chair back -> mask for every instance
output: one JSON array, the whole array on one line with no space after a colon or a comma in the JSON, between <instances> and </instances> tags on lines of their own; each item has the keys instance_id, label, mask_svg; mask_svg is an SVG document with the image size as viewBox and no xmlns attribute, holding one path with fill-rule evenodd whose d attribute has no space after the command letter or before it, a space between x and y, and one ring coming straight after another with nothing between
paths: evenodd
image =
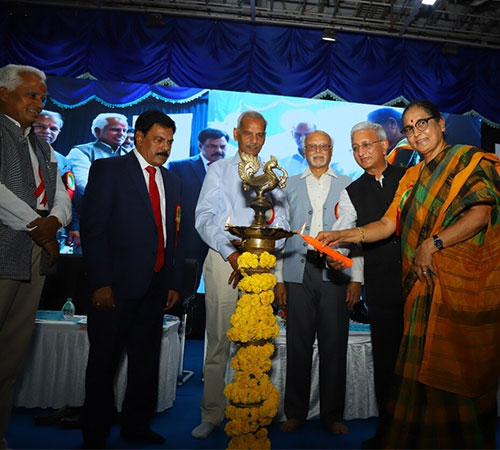
<instances>
[{"instance_id":1,"label":"chair back","mask_svg":"<svg viewBox=\"0 0 500 450\"><path fill-rule=\"evenodd\" d=\"M197 259L192 259L188 258L184 260L183 271L183 276L180 294L183 308L186 308L189 303L195 298L197 289L199 264Z\"/></svg>"}]
</instances>

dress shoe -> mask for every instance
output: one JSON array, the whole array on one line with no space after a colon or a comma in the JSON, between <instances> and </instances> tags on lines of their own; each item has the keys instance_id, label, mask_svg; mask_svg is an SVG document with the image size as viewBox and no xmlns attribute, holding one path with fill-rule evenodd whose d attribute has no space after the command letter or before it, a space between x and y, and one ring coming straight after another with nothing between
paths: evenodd
<instances>
[{"instance_id":1,"label":"dress shoe","mask_svg":"<svg viewBox=\"0 0 500 450\"><path fill-rule=\"evenodd\" d=\"M361 449L366 450L374 449L378 449L381 448L381 444L380 439L378 435L375 436L362 442L361 445Z\"/></svg>"},{"instance_id":2,"label":"dress shoe","mask_svg":"<svg viewBox=\"0 0 500 450\"><path fill-rule=\"evenodd\" d=\"M79 413L76 413L76 414L63 417L58 422L59 426L65 429L76 429L81 428L81 417Z\"/></svg>"},{"instance_id":3,"label":"dress shoe","mask_svg":"<svg viewBox=\"0 0 500 450\"><path fill-rule=\"evenodd\" d=\"M94 449L98 450L105 449L106 447L106 441L104 440L84 440L83 444L81 448L84 449Z\"/></svg>"},{"instance_id":4,"label":"dress shoe","mask_svg":"<svg viewBox=\"0 0 500 450\"><path fill-rule=\"evenodd\" d=\"M331 434L336 435L343 435L348 434L348 427L344 424L341 422L333 422L327 425L326 426L327 429Z\"/></svg>"},{"instance_id":5,"label":"dress shoe","mask_svg":"<svg viewBox=\"0 0 500 450\"><path fill-rule=\"evenodd\" d=\"M51 413L38 415L33 418L35 424L40 426L53 425L58 425L60 420L63 418L77 414L81 412L82 407L72 407L66 404L66 406L56 411Z\"/></svg>"},{"instance_id":6,"label":"dress shoe","mask_svg":"<svg viewBox=\"0 0 500 450\"><path fill-rule=\"evenodd\" d=\"M281 431L287 433L292 433L296 431L303 423L303 421L298 419L288 419L288 420L282 423L281 422L280 429Z\"/></svg>"},{"instance_id":7,"label":"dress shoe","mask_svg":"<svg viewBox=\"0 0 500 450\"><path fill-rule=\"evenodd\" d=\"M121 429L120 435L123 439L128 441L142 443L159 445L165 443L164 437L160 434L155 432L150 429Z\"/></svg>"}]
</instances>

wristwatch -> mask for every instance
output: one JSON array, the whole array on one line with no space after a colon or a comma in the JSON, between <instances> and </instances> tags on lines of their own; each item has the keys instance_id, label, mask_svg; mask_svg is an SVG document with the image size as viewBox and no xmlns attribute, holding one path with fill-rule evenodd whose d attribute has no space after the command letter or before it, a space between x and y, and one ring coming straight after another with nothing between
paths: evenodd
<instances>
[{"instance_id":1,"label":"wristwatch","mask_svg":"<svg viewBox=\"0 0 500 450\"><path fill-rule=\"evenodd\" d=\"M437 235L433 235L434 245L438 250L442 250L444 247L444 245L442 239Z\"/></svg>"}]
</instances>

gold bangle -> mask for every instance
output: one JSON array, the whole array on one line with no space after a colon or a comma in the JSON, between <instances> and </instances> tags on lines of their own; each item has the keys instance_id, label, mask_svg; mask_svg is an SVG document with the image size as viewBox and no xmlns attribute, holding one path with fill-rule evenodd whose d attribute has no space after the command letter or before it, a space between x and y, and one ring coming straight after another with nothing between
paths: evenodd
<instances>
[{"instance_id":1,"label":"gold bangle","mask_svg":"<svg viewBox=\"0 0 500 450\"><path fill-rule=\"evenodd\" d=\"M357 244L364 241L365 237L364 231L363 227L356 227L356 228L359 232L360 237L359 237L358 241L354 242L354 244Z\"/></svg>"}]
</instances>

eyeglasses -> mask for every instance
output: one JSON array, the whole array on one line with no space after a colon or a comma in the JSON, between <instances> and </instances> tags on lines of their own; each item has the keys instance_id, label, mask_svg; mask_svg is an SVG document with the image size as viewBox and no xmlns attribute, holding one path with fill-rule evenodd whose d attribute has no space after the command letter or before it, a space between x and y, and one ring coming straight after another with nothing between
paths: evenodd
<instances>
[{"instance_id":1,"label":"eyeglasses","mask_svg":"<svg viewBox=\"0 0 500 450\"><path fill-rule=\"evenodd\" d=\"M420 119L416 122L414 126L413 125L409 125L405 127L401 130L401 134L402 134L409 138L413 136L414 134L414 130L415 128L420 131L424 131L428 128L428 124L429 120L434 119L436 118L432 115L431 117Z\"/></svg>"},{"instance_id":2,"label":"eyeglasses","mask_svg":"<svg viewBox=\"0 0 500 450\"><path fill-rule=\"evenodd\" d=\"M332 145L330 144L326 144L322 143L324 144L309 144L303 147L309 152L325 152L329 151L332 147Z\"/></svg>"},{"instance_id":3,"label":"eyeglasses","mask_svg":"<svg viewBox=\"0 0 500 450\"><path fill-rule=\"evenodd\" d=\"M355 154L358 154L360 150L361 149L365 151L370 150L373 148L374 144L383 141L381 140L377 140L375 141L371 141L363 142L360 144L354 144L350 150Z\"/></svg>"}]
</instances>

